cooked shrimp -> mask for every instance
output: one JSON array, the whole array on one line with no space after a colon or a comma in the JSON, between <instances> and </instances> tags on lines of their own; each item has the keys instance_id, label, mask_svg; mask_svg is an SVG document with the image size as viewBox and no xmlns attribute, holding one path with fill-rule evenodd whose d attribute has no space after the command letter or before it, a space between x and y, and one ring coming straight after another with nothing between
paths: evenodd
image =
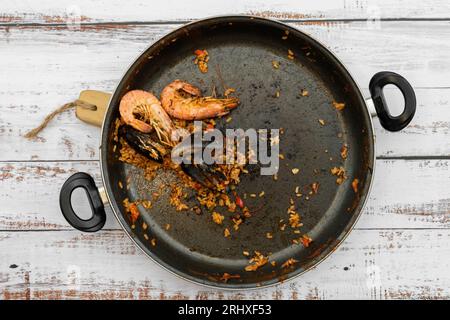
<instances>
[{"instance_id":1,"label":"cooked shrimp","mask_svg":"<svg viewBox=\"0 0 450 320\"><path fill-rule=\"evenodd\" d=\"M171 144L171 140L170 138L175 128L170 118L162 107L160 101L151 93L141 90L133 90L126 93L123 97L120 102L119 110L122 118L125 123L144 133L150 133L154 128L160 140L160 141L167 144Z\"/></svg>"},{"instance_id":2,"label":"cooked shrimp","mask_svg":"<svg viewBox=\"0 0 450 320\"><path fill-rule=\"evenodd\" d=\"M161 103L166 112L172 117L184 120L198 120L221 116L228 114L231 109L237 107L239 100L236 98L219 99L211 97L202 97L200 89L186 82L179 80L175 80L164 88L161 94Z\"/></svg>"}]
</instances>

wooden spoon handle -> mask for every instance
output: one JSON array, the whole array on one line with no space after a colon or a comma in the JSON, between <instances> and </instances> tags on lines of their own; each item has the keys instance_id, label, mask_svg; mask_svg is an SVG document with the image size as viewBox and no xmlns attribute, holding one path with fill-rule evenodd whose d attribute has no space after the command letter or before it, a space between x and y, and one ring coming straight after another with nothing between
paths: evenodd
<instances>
[{"instance_id":1,"label":"wooden spoon handle","mask_svg":"<svg viewBox=\"0 0 450 320\"><path fill-rule=\"evenodd\" d=\"M111 94L99 91L91 90L83 90L79 96L79 100L92 104L96 106L96 110L90 110L82 107L76 106L76 114L77 118L83 121L93 125L101 127L102 126L105 114L108 107Z\"/></svg>"}]
</instances>

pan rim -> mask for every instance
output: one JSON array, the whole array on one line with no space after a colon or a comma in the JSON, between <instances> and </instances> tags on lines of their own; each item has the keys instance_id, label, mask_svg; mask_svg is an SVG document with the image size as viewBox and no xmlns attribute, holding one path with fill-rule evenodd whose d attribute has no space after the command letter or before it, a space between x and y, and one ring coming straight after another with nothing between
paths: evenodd
<instances>
[{"instance_id":1,"label":"pan rim","mask_svg":"<svg viewBox=\"0 0 450 320\"><path fill-rule=\"evenodd\" d=\"M376 161L376 145L373 122L367 103L360 86L341 59L337 56L323 43L308 33L278 20L248 15L216 15L192 21L188 23L184 24L159 38L150 45L141 51L133 61L128 66L113 91L108 103L108 108L102 123L100 144L99 151L100 169L102 182L109 205L121 227L134 244L152 261L162 268L179 278L194 284L213 289L217 289L233 291L262 289L287 283L313 269L325 260L343 243L354 228L366 206L373 184L373 177L375 173ZM301 271L296 270L290 273L283 279L276 278L266 281L263 285L257 282L248 284L234 284L230 285L226 283L212 281L196 278L177 269L162 261L147 248L133 235L130 227L124 220L123 215L119 214L120 210L114 197L110 184L105 180L109 175L106 165L107 161L107 156L104 143L107 138L107 131L106 120L110 114L110 107L117 91L127 74L146 52L161 43L164 39L168 38L183 28L208 21L215 20L233 19L234 18L245 18L251 20L258 20L275 24L302 34L320 46L329 54L330 54L349 76L357 89L357 93L362 101L364 106L363 111L366 115L369 123L370 134L369 141L371 145L372 156L370 158L372 170L366 175L369 179L368 184L367 191L361 204L359 211L354 213L352 218L341 232L340 236L319 255L316 261L312 263Z\"/></svg>"}]
</instances>

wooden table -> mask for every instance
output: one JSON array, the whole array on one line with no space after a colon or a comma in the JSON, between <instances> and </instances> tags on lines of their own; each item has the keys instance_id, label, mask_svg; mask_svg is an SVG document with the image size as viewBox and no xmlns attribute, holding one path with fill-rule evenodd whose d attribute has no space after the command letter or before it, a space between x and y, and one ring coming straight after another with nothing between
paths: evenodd
<instances>
[{"instance_id":1,"label":"wooden table","mask_svg":"<svg viewBox=\"0 0 450 320\"><path fill-rule=\"evenodd\" d=\"M42 0L2 3L0 10L0 269L0 299L80 298L85 299L181 299L243 298L258 299L327 299L352 298L361 299L450 298L450 6L447 0L389 1L350 0L308 1L221 0L165 1L122 0L102 1L61 1ZM110 210L105 230L94 234L81 233L70 227L60 213L58 199L60 186L72 172L85 171L94 175L99 183L98 149L100 133L98 128L81 123L71 111L58 116L36 141L27 141L22 134L39 123L55 107L72 100L85 88L112 91L131 61L152 42L181 24L193 19L227 13L248 13L280 19L319 39L343 60L366 93L371 76L382 69L402 73L416 89L418 104L416 117L408 128L398 133L388 133L375 121L377 155L375 180L370 199L355 229L337 251L315 269L295 280L268 289L234 292L210 289L181 280L154 264L139 251L119 227ZM391 89L392 101L401 102ZM78 14L82 25L76 24Z\"/></svg>"}]
</instances>

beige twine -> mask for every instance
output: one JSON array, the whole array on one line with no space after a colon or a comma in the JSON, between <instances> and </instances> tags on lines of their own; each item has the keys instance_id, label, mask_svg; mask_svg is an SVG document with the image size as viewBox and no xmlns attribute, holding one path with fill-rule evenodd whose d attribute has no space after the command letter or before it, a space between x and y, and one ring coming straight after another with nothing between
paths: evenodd
<instances>
[{"instance_id":1,"label":"beige twine","mask_svg":"<svg viewBox=\"0 0 450 320\"><path fill-rule=\"evenodd\" d=\"M67 103L55 110L46 116L42 123L37 127L28 132L24 135L25 138L32 139L36 137L48 124L54 117L63 112L78 106L87 109L95 111L97 107L95 105L85 102L81 100L78 99L72 102L68 103Z\"/></svg>"}]
</instances>

